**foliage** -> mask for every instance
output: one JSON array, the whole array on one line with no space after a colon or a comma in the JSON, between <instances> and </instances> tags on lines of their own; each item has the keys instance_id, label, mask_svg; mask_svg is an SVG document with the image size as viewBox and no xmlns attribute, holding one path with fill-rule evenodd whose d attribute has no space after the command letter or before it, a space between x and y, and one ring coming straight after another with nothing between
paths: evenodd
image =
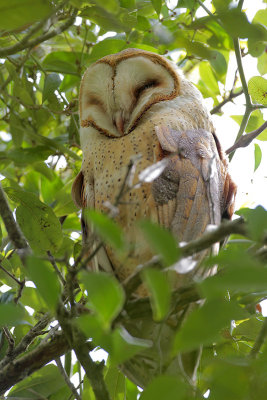
<instances>
[{"instance_id":1,"label":"foliage","mask_svg":"<svg viewBox=\"0 0 267 400\"><path fill-rule=\"evenodd\" d=\"M0 0L0 161L3 187L12 211L29 245L25 246L14 226L6 223L10 216L4 202L0 200L1 223L0 283L10 288L0 296L0 394L13 387L6 398L65 400L74 397L78 399L133 400L202 398L208 390L210 399L265 399L267 387L267 347L264 343L267 335L266 320L261 315L259 302L267 296L266 236L267 232L267 211L262 208L238 210L245 220L240 231L234 234L218 256L207 259L206 269L219 264L219 273L177 292L170 289L168 267L184 255L169 233L147 221L140 223L139 229L158 257L149 265L144 265L129 284L121 285L110 275L84 272L78 211L71 198L71 185L80 168L82 156L79 143L78 98L80 79L87 66L101 57L131 47L139 48L173 57L185 74L196 77L196 85L213 106L212 113L223 114L223 105L241 95L245 96L246 110L244 116L232 115L240 127L237 137L247 138L245 132L256 131L253 137L266 142L262 110L266 105L267 80L261 75L267 74L267 33L264 3L251 22L242 9L243 1L213 0L210 8L202 0L179 0L175 2L160 0L65 0ZM124 327L125 315L153 315L157 327L163 326L175 309L183 310L203 298L207 300L202 307L194 309L170 341L170 354L165 355L170 361L181 352L203 348L196 388L181 373L178 378L162 372L141 392L117 367L143 351L149 351L151 344L143 338L131 336ZM93 224L99 238L99 249L104 241L122 255L127 247L121 230L111 218L90 210L86 216ZM248 54L257 59L259 75L246 82L241 60ZM230 57L234 54L237 62L239 79L235 79L230 93L224 90ZM149 288L151 305L147 299L133 300L131 293L141 281ZM110 354L105 365L92 361L92 350L99 345ZM261 141L255 144L255 171L262 161ZM51 321L59 321L62 331L55 327L48 326ZM65 364L62 372L58 358L63 355ZM78 377L74 388L70 380L76 372ZM56 359L58 365L44 365ZM205 16L198 16L201 9ZM83 378L82 366L86 373Z\"/></svg>"}]
</instances>

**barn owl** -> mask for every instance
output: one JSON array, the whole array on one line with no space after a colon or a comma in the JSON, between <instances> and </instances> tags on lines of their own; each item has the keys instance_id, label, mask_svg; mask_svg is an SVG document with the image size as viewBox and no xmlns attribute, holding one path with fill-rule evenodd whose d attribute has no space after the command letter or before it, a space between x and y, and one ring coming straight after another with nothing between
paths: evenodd
<instances>
[{"instance_id":1,"label":"barn owl","mask_svg":"<svg viewBox=\"0 0 267 400\"><path fill-rule=\"evenodd\" d=\"M143 218L148 218L171 230L177 240L187 242L200 236L209 224L219 225L222 217L232 218L235 187L227 171L227 165L211 120L199 91L180 73L175 65L160 55L137 49L128 49L119 53L106 56L92 65L86 70L81 83L79 105L80 105L81 145L83 152L82 168L73 185L73 198L78 206L84 208L94 208L100 211L107 212L106 202L113 204L122 184L131 158L137 155L142 155L136 166L134 184L138 181L139 172L168 156L168 164L163 173L152 182L144 183L139 187L129 191L119 206L119 212L116 220L122 227L129 242L132 246L127 260L121 258L108 247L98 254L98 267L107 270L113 270L120 281L124 280L135 270L136 266L149 260L152 256L150 249L141 236L136 222ZM87 241L88 227L84 227L84 240Z\"/></svg>"},{"instance_id":2,"label":"barn owl","mask_svg":"<svg viewBox=\"0 0 267 400\"><path fill-rule=\"evenodd\" d=\"M139 155L132 186L127 192L118 206L117 222L122 227L130 247L127 257L120 255L107 245L97 253L97 258L90 267L111 272L121 281L125 281L133 272L137 266L150 260L153 254L141 234L137 223L140 219L147 218L170 230L179 242L187 242L201 236L209 224L218 225L222 218L232 218L236 188L228 172L228 167L209 114L206 109L200 92L180 73L175 65L160 55L137 49L128 49L119 53L106 56L88 67L82 79L79 103L80 107L81 143L83 154L82 168L73 185L73 199L80 208L94 208L102 212L108 213L107 203L114 204L125 178L129 162L134 157ZM138 385L144 387L151 378L159 373L166 363L166 370L171 372L180 370L181 362L176 358L170 363L167 357L174 332L169 323L157 324L150 320L141 319L128 322L126 328L132 335L153 341L154 345L148 352L134 357L122 366L124 373ZM140 173L161 160L166 160L165 170L154 180L136 185L140 179ZM186 274L175 274L175 288L187 283L196 277L196 270ZM186 362L187 354L183 359L184 369L192 378L197 364L197 357L190 353L187 358L194 361ZM85 246L90 243L90 229L86 221L82 221ZM143 296L148 293L140 286L135 295Z\"/></svg>"}]
</instances>

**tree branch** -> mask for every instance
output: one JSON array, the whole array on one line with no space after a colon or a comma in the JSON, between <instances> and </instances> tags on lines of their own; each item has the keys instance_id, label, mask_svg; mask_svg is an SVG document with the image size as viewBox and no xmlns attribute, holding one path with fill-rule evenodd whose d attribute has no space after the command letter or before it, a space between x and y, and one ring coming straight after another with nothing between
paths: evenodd
<instances>
[{"instance_id":1,"label":"tree branch","mask_svg":"<svg viewBox=\"0 0 267 400\"><path fill-rule=\"evenodd\" d=\"M13 362L14 359L25 351L26 351L28 347L36 337L43 334L43 330L47 325L51 319L50 313L46 313L35 326L31 328L28 332L22 339L17 346L13 349L12 353L6 356L1 360L0 367L0 372L8 363Z\"/></svg>"},{"instance_id":2,"label":"tree branch","mask_svg":"<svg viewBox=\"0 0 267 400\"><path fill-rule=\"evenodd\" d=\"M210 114L215 114L219 112L223 106L229 102L230 102L235 98L243 94L243 89L241 89L241 90L235 93L232 90L229 95L229 96L224 99L223 101L213 108L210 112Z\"/></svg>"},{"instance_id":3,"label":"tree branch","mask_svg":"<svg viewBox=\"0 0 267 400\"><path fill-rule=\"evenodd\" d=\"M78 10L75 8L70 17L67 21L57 28L53 29L53 30L35 38L36 39L29 40L32 35L39 31L46 21L47 19L43 20L35 27L19 42L12 46L4 48L5 49L0 49L0 57L3 57L17 53L28 48L32 48L49 39L60 34L71 26L75 21Z\"/></svg>"},{"instance_id":4,"label":"tree branch","mask_svg":"<svg viewBox=\"0 0 267 400\"><path fill-rule=\"evenodd\" d=\"M193 255L206 249L210 247L214 244L222 241L226 238L231 234L236 234L247 235L246 225L242 217L237 219L232 221L223 221L220 225L210 232L205 233L199 238L188 243L180 248L181 254L181 258L185 258ZM138 266L133 274L126 279L123 284L126 295L129 299L130 294L134 292L142 282L141 273L146 269L152 266L158 268L156 267L160 267L160 259L157 255L145 264Z\"/></svg>"},{"instance_id":5,"label":"tree branch","mask_svg":"<svg viewBox=\"0 0 267 400\"><path fill-rule=\"evenodd\" d=\"M103 373L103 363L98 364L94 362L90 356L88 346L86 339L82 333L77 327L72 324L71 316L65 308L63 304L59 304L57 315L62 329L66 336L69 343L70 348L74 349L76 356L83 368L92 386L96 399L97 400L111 400L104 380Z\"/></svg>"},{"instance_id":6,"label":"tree branch","mask_svg":"<svg viewBox=\"0 0 267 400\"><path fill-rule=\"evenodd\" d=\"M237 149L242 147L246 147L262 132L267 128L267 121L255 130L247 134L240 137L239 140L236 141L235 144L226 150L226 154L230 154L231 153Z\"/></svg>"},{"instance_id":7,"label":"tree branch","mask_svg":"<svg viewBox=\"0 0 267 400\"><path fill-rule=\"evenodd\" d=\"M8 203L4 192L1 183L0 184L0 212L8 234L10 239L14 245L16 249L25 250L29 251L29 247L26 240L14 218L11 210Z\"/></svg>"},{"instance_id":8,"label":"tree branch","mask_svg":"<svg viewBox=\"0 0 267 400\"><path fill-rule=\"evenodd\" d=\"M57 332L53 338L48 342L43 342L30 352L26 354L22 357L16 360L11 361L2 368L0 370L0 395L2 395L9 389L17 383L27 377L31 374L56 358L66 353L70 348L69 344L65 336L62 332Z\"/></svg>"}]
</instances>

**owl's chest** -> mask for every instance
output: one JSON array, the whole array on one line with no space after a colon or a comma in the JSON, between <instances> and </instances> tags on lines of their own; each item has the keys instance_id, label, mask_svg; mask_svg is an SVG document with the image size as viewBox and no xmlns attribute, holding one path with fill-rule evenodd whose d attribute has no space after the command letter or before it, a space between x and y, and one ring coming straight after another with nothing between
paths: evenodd
<instances>
[{"instance_id":1,"label":"owl's chest","mask_svg":"<svg viewBox=\"0 0 267 400\"><path fill-rule=\"evenodd\" d=\"M124 183L130 161L137 159L132 182L130 182L130 186L134 186L139 180L138 176L140 172L157 161L160 151L158 141L152 124L145 124L144 127L136 129L128 135L115 139L104 137L95 142L93 151L91 151L94 186L94 205L96 209L107 212L106 202L114 204L119 193ZM120 224L129 228L134 229L136 220L146 217L153 219L154 205L154 199L151 192L151 183L143 183L138 187L127 187L127 191L121 198L117 220Z\"/></svg>"}]
</instances>

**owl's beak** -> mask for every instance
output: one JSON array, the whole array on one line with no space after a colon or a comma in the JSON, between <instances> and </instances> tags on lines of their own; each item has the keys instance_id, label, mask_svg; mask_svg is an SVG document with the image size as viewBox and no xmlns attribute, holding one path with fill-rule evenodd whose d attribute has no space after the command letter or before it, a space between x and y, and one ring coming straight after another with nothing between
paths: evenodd
<instances>
[{"instance_id":1,"label":"owl's beak","mask_svg":"<svg viewBox=\"0 0 267 400\"><path fill-rule=\"evenodd\" d=\"M115 125L118 131L121 135L124 135L124 119L123 121L122 113L119 111L118 110L115 114Z\"/></svg>"}]
</instances>

